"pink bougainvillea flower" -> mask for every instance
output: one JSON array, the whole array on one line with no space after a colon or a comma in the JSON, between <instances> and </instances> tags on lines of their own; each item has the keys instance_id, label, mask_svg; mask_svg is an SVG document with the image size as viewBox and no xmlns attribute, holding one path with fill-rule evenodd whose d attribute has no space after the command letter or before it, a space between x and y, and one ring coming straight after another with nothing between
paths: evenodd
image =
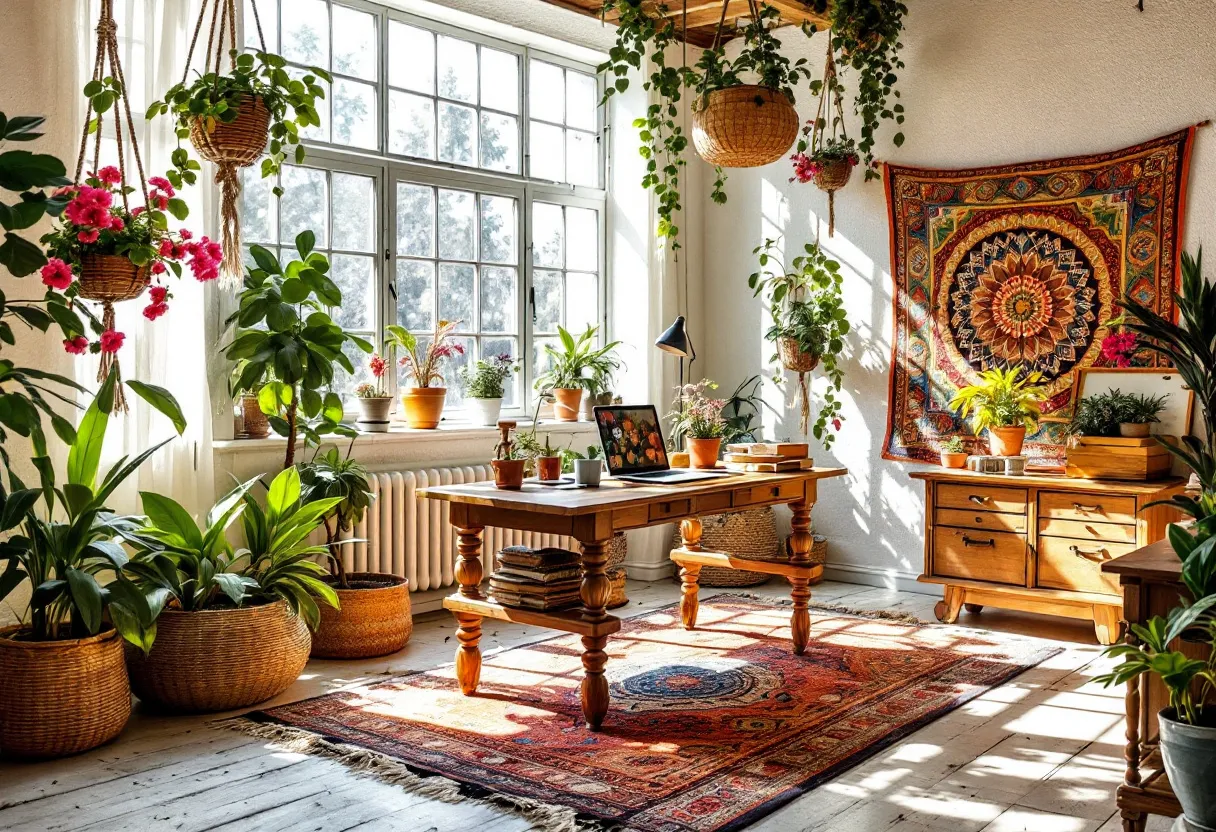
<instances>
[{"instance_id":1,"label":"pink bougainvillea flower","mask_svg":"<svg viewBox=\"0 0 1216 832\"><path fill-rule=\"evenodd\" d=\"M132 218L138 217L146 211L146 206L139 206L131 210Z\"/></svg>"},{"instance_id":2,"label":"pink bougainvillea flower","mask_svg":"<svg viewBox=\"0 0 1216 832\"><path fill-rule=\"evenodd\" d=\"M116 232L123 230L125 227L125 222L120 216L111 216L109 229Z\"/></svg>"},{"instance_id":3,"label":"pink bougainvillea flower","mask_svg":"<svg viewBox=\"0 0 1216 832\"><path fill-rule=\"evenodd\" d=\"M97 178L103 182L110 185L114 185L121 182L122 176L120 171L116 166L110 165L101 168L97 173Z\"/></svg>"},{"instance_id":4,"label":"pink bougainvillea flower","mask_svg":"<svg viewBox=\"0 0 1216 832\"><path fill-rule=\"evenodd\" d=\"M181 240L186 241L192 240L193 236L192 232L185 228L180 229L178 236Z\"/></svg>"},{"instance_id":5,"label":"pink bougainvillea flower","mask_svg":"<svg viewBox=\"0 0 1216 832\"><path fill-rule=\"evenodd\" d=\"M150 301L154 304L167 302L169 295L167 286L155 285L149 288L149 295Z\"/></svg>"},{"instance_id":6,"label":"pink bougainvillea flower","mask_svg":"<svg viewBox=\"0 0 1216 832\"><path fill-rule=\"evenodd\" d=\"M164 211L168 208L169 197L163 194L154 192L150 197L150 201L154 203L159 210Z\"/></svg>"},{"instance_id":7,"label":"pink bougainvillea flower","mask_svg":"<svg viewBox=\"0 0 1216 832\"><path fill-rule=\"evenodd\" d=\"M123 345L125 338L124 334L115 330L107 330L100 335L100 341L101 351L105 353L115 353L119 351Z\"/></svg>"},{"instance_id":8,"label":"pink bougainvillea flower","mask_svg":"<svg viewBox=\"0 0 1216 832\"><path fill-rule=\"evenodd\" d=\"M88 339L83 335L78 335L73 338L64 340L63 344L66 352L77 355L83 354L87 351L89 344Z\"/></svg>"},{"instance_id":9,"label":"pink bougainvillea flower","mask_svg":"<svg viewBox=\"0 0 1216 832\"><path fill-rule=\"evenodd\" d=\"M164 314L168 311L168 307L167 303L161 302L152 302L141 311L144 317L151 321L156 319Z\"/></svg>"},{"instance_id":10,"label":"pink bougainvillea flower","mask_svg":"<svg viewBox=\"0 0 1216 832\"><path fill-rule=\"evenodd\" d=\"M40 274L44 284L59 291L65 291L73 280L73 274L69 265L59 258L50 258L42 268Z\"/></svg>"},{"instance_id":11,"label":"pink bougainvillea flower","mask_svg":"<svg viewBox=\"0 0 1216 832\"><path fill-rule=\"evenodd\" d=\"M168 238L163 238L160 242L158 248L159 255L163 257L173 257L174 251L174 243Z\"/></svg>"},{"instance_id":12,"label":"pink bougainvillea flower","mask_svg":"<svg viewBox=\"0 0 1216 832\"><path fill-rule=\"evenodd\" d=\"M165 273L166 267L163 262L158 261L154 261L151 265L151 272L158 275Z\"/></svg>"},{"instance_id":13,"label":"pink bougainvillea flower","mask_svg":"<svg viewBox=\"0 0 1216 832\"><path fill-rule=\"evenodd\" d=\"M78 241L85 244L90 244L95 243L99 239L100 233L96 228L79 231L77 237Z\"/></svg>"},{"instance_id":14,"label":"pink bougainvillea flower","mask_svg":"<svg viewBox=\"0 0 1216 832\"><path fill-rule=\"evenodd\" d=\"M832 420L833 427L836 431L840 431L842 426L842 422L840 418L836 418Z\"/></svg>"},{"instance_id":15,"label":"pink bougainvillea flower","mask_svg":"<svg viewBox=\"0 0 1216 832\"><path fill-rule=\"evenodd\" d=\"M1102 358L1116 367L1121 368L1131 367L1131 360L1137 348L1136 334L1129 332L1109 334L1101 343L1101 352Z\"/></svg>"},{"instance_id":16,"label":"pink bougainvillea flower","mask_svg":"<svg viewBox=\"0 0 1216 832\"><path fill-rule=\"evenodd\" d=\"M170 197L175 196L175 190L171 183L165 177L155 176L148 179L148 184L154 188L161 190Z\"/></svg>"}]
</instances>

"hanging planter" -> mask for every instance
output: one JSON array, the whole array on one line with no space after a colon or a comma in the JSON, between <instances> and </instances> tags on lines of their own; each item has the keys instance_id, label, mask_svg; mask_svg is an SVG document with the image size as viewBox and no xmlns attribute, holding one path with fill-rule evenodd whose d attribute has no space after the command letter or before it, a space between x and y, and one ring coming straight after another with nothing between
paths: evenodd
<instances>
[{"instance_id":1,"label":"hanging planter","mask_svg":"<svg viewBox=\"0 0 1216 832\"><path fill-rule=\"evenodd\" d=\"M706 161L717 166L735 168L763 166L778 160L788 152L798 135L799 121L797 112L783 93L756 85L741 85L709 92L694 108L692 132L695 151Z\"/></svg>"},{"instance_id":2,"label":"hanging planter","mask_svg":"<svg viewBox=\"0 0 1216 832\"><path fill-rule=\"evenodd\" d=\"M237 110L238 116L231 122L213 122L208 130L208 121L202 117L191 120L190 138L199 155L208 161L218 165L234 165L243 167L251 165L261 156L267 144L270 126L270 113L261 98L253 95L241 96Z\"/></svg>"},{"instance_id":3,"label":"hanging planter","mask_svg":"<svg viewBox=\"0 0 1216 832\"><path fill-rule=\"evenodd\" d=\"M125 256L114 254L86 253L80 256L80 271L78 296L84 299L104 303L112 303L136 299L141 296L151 283L149 265L138 266Z\"/></svg>"},{"instance_id":4,"label":"hanging planter","mask_svg":"<svg viewBox=\"0 0 1216 832\"><path fill-rule=\"evenodd\" d=\"M811 372L819 365L820 356L813 352L804 350L796 337L784 336L777 339L778 352L783 366L786 370L802 374Z\"/></svg>"}]
</instances>

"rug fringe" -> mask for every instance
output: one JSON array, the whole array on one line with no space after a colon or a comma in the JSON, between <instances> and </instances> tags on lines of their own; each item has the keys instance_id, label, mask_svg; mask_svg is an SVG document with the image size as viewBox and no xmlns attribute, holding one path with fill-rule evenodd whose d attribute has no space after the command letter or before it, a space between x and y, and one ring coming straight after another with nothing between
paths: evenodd
<instances>
[{"instance_id":1,"label":"rug fringe","mask_svg":"<svg viewBox=\"0 0 1216 832\"><path fill-rule=\"evenodd\" d=\"M356 774L366 775L424 797L451 804L474 803L508 809L534 825L535 829L545 832L587 832L608 828L603 823L581 820L574 809L498 792L490 792L483 796L475 796L464 793L462 784L441 775L420 776L402 762L382 753L331 741L307 730L284 725L254 721L244 716L212 721L213 727L237 731L256 738L270 741L286 751L328 757L342 764Z\"/></svg>"},{"instance_id":2,"label":"rug fringe","mask_svg":"<svg viewBox=\"0 0 1216 832\"><path fill-rule=\"evenodd\" d=\"M886 620L902 623L921 625L932 625L938 623L924 620L912 614L896 611L862 609L833 604L811 601L808 605L811 610L836 613L871 619ZM787 598L770 598L747 592L736 591L720 593L713 597L732 596L785 606L792 606L792 600ZM701 602L705 604L711 603L714 598L708 598Z\"/></svg>"}]
</instances>

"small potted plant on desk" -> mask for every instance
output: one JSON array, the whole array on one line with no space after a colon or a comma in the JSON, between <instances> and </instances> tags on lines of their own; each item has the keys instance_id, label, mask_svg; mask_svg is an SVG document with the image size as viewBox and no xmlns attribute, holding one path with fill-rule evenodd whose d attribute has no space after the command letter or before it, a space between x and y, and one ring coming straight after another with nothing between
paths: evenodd
<instances>
[{"instance_id":1,"label":"small potted plant on desk","mask_svg":"<svg viewBox=\"0 0 1216 832\"><path fill-rule=\"evenodd\" d=\"M389 363L377 353L368 358L368 367L375 381L360 383L354 390L359 409L358 428L366 432L388 432L389 427L392 398L384 386L384 377Z\"/></svg>"},{"instance_id":2,"label":"small potted plant on desk","mask_svg":"<svg viewBox=\"0 0 1216 832\"><path fill-rule=\"evenodd\" d=\"M1120 436L1128 438L1146 438L1150 436L1151 425L1160 421L1159 414L1165 410L1168 399L1168 395L1154 396L1146 394L1124 394L1114 390L1118 397L1118 416Z\"/></svg>"},{"instance_id":3,"label":"small potted plant on desk","mask_svg":"<svg viewBox=\"0 0 1216 832\"><path fill-rule=\"evenodd\" d=\"M948 438L941 443L940 450L941 465L945 468L954 469L960 469L966 466L968 455L966 447L961 437L954 436Z\"/></svg>"},{"instance_id":4,"label":"small potted plant on desk","mask_svg":"<svg viewBox=\"0 0 1216 832\"><path fill-rule=\"evenodd\" d=\"M590 379L610 377L622 365L613 353L621 342L613 341L600 348L594 347L598 328L590 325L576 340L564 327L558 326L561 349L545 343L544 348L550 359L550 368L536 379L535 386L537 390L550 391L555 399L554 416L556 421L571 422L579 420L581 399Z\"/></svg>"},{"instance_id":5,"label":"small potted plant on desk","mask_svg":"<svg viewBox=\"0 0 1216 832\"><path fill-rule=\"evenodd\" d=\"M500 489L513 490L521 490L524 477L526 460L519 455L516 443L511 437L511 433L516 429L517 423L513 420L502 420L497 423L501 438L494 448L495 456L491 463L495 478L495 486Z\"/></svg>"},{"instance_id":6,"label":"small potted plant on desk","mask_svg":"<svg viewBox=\"0 0 1216 832\"><path fill-rule=\"evenodd\" d=\"M447 390L443 385L444 377L440 370L443 362L464 353L463 345L448 339L460 322L442 320L437 322L434 332L421 352L418 338L403 327L396 325L385 327L388 334L387 343L403 352L398 362L406 371L407 377L413 379L413 385L401 394L404 416L408 427L414 429L436 429L442 417Z\"/></svg>"},{"instance_id":7,"label":"small potted plant on desk","mask_svg":"<svg viewBox=\"0 0 1216 832\"><path fill-rule=\"evenodd\" d=\"M504 387L506 379L519 368L509 354L502 354L485 359L478 359L472 367L467 366L460 369L459 376L465 387L466 408L471 422L479 426L494 426L498 420L505 391Z\"/></svg>"},{"instance_id":8,"label":"small potted plant on desk","mask_svg":"<svg viewBox=\"0 0 1216 832\"><path fill-rule=\"evenodd\" d=\"M674 435L683 436L689 454L691 467L703 469L716 467L727 422L722 413L725 404L725 400L709 398L705 392L717 389L717 384L707 379L695 384L687 384L677 389L677 397L673 402L673 411L668 414Z\"/></svg>"},{"instance_id":9,"label":"small potted plant on desk","mask_svg":"<svg viewBox=\"0 0 1216 832\"><path fill-rule=\"evenodd\" d=\"M994 368L981 372L979 383L961 388L950 402L949 407L958 410L961 417L971 416L973 428L977 435L986 429L989 433L990 452L995 456L1020 456L1027 429L1037 428L1040 412L1040 404L1045 398L1045 387L1040 383L1043 377L1037 372L1026 372L1020 365L1006 370Z\"/></svg>"}]
</instances>

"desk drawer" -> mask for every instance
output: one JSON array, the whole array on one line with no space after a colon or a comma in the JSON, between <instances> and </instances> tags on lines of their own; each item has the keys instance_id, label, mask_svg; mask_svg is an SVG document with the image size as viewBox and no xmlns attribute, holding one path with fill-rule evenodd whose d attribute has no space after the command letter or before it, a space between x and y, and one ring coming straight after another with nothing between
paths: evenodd
<instances>
[{"instance_id":1,"label":"desk drawer","mask_svg":"<svg viewBox=\"0 0 1216 832\"><path fill-rule=\"evenodd\" d=\"M1115 496L1110 494L1075 492L1040 492L1039 497L1039 516L1043 518L1095 522L1115 523L1131 525L1136 524L1136 499L1130 496Z\"/></svg>"},{"instance_id":2,"label":"desk drawer","mask_svg":"<svg viewBox=\"0 0 1216 832\"><path fill-rule=\"evenodd\" d=\"M1027 490L992 486L983 483L977 483L973 485L953 484L941 484L937 486L936 497L936 506L940 508L950 508L971 511L989 511L1019 514L1027 514Z\"/></svg>"},{"instance_id":3,"label":"desk drawer","mask_svg":"<svg viewBox=\"0 0 1216 832\"><path fill-rule=\"evenodd\" d=\"M1042 536L1038 538L1037 557L1037 586L1041 587L1119 595L1120 590L1117 576L1101 573L1101 566L1104 562L1128 553L1137 548L1134 544L1123 544L1085 541L1047 536Z\"/></svg>"},{"instance_id":4,"label":"desk drawer","mask_svg":"<svg viewBox=\"0 0 1216 832\"><path fill-rule=\"evenodd\" d=\"M1039 534L1054 537L1072 538L1083 541L1102 541L1116 543L1136 543L1136 526L1115 523L1057 519L1042 519L1039 524Z\"/></svg>"},{"instance_id":5,"label":"desk drawer","mask_svg":"<svg viewBox=\"0 0 1216 832\"><path fill-rule=\"evenodd\" d=\"M732 494L732 506L741 506L773 502L791 502L802 498L805 494L805 482L801 479L736 490Z\"/></svg>"},{"instance_id":6,"label":"desk drawer","mask_svg":"<svg viewBox=\"0 0 1216 832\"><path fill-rule=\"evenodd\" d=\"M702 495L695 497L695 510L697 515L704 516L725 510L731 507L732 496L730 492L721 492L710 494Z\"/></svg>"},{"instance_id":7,"label":"desk drawer","mask_svg":"<svg viewBox=\"0 0 1216 832\"><path fill-rule=\"evenodd\" d=\"M939 527L934 529L933 574L939 577L953 577L1004 584L1025 586L1027 557L1026 536L1020 534Z\"/></svg>"},{"instance_id":8,"label":"desk drawer","mask_svg":"<svg viewBox=\"0 0 1216 832\"><path fill-rule=\"evenodd\" d=\"M687 499L677 499L651 504L649 508L649 521L655 521L691 515L691 501Z\"/></svg>"},{"instance_id":9,"label":"desk drawer","mask_svg":"<svg viewBox=\"0 0 1216 832\"><path fill-rule=\"evenodd\" d=\"M969 528L993 531L1011 532L1024 534L1027 530L1027 522L1025 514L1011 514L981 510L967 511L959 509L946 509L940 508L935 511L934 522L935 526L949 526L959 528Z\"/></svg>"}]
</instances>

